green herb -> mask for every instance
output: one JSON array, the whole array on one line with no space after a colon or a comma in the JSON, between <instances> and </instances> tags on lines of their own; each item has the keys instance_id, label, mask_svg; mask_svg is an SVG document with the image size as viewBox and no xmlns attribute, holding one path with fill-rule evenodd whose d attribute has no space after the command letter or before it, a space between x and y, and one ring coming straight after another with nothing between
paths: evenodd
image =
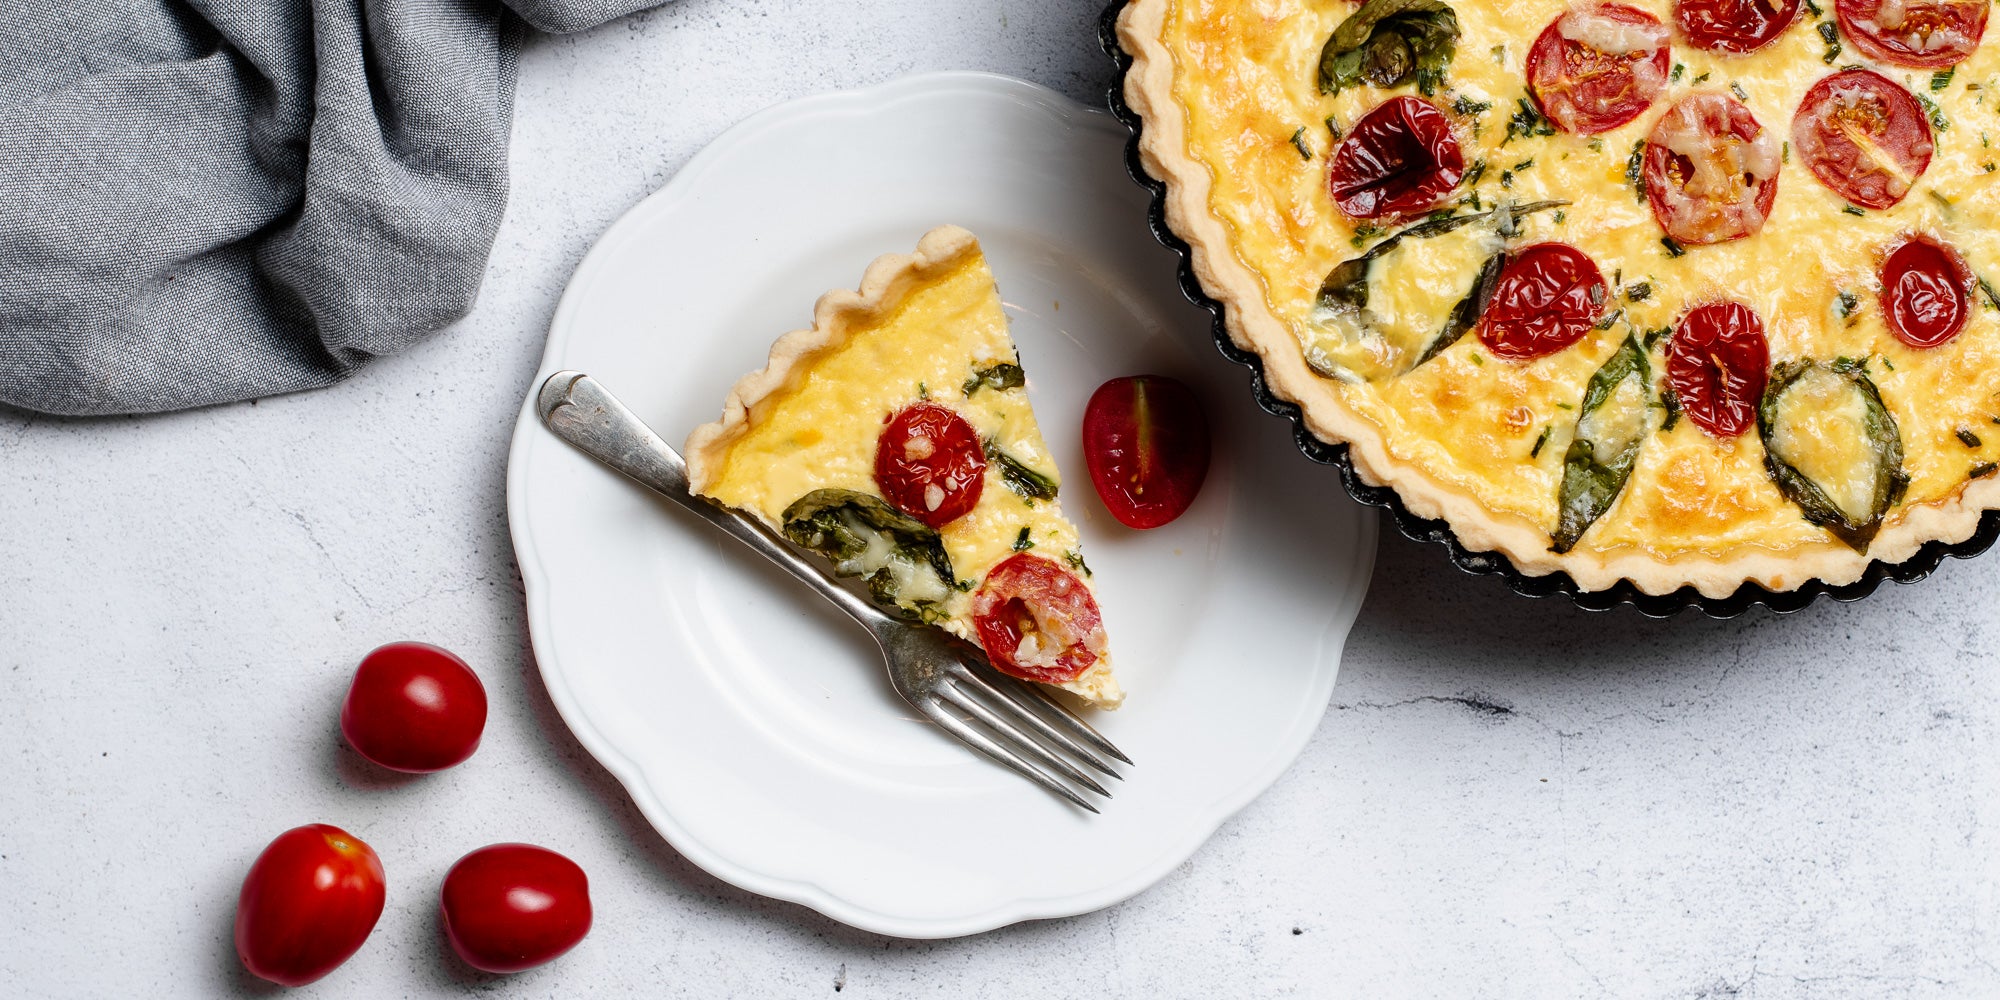
<instances>
[{"instance_id":1,"label":"green herb","mask_svg":"<svg viewBox=\"0 0 2000 1000\"><path fill-rule=\"evenodd\" d=\"M1894 364L1886 357L1880 357L1881 362L1887 370L1892 372L1896 370Z\"/></svg>"},{"instance_id":2,"label":"green herb","mask_svg":"<svg viewBox=\"0 0 2000 1000\"><path fill-rule=\"evenodd\" d=\"M1560 409L1568 411L1572 411L1576 408L1571 404L1558 402L1556 406Z\"/></svg>"},{"instance_id":3,"label":"green herb","mask_svg":"<svg viewBox=\"0 0 2000 1000\"><path fill-rule=\"evenodd\" d=\"M1929 89L1933 92L1941 92L1948 88L1955 74L1955 66L1934 72L1929 83Z\"/></svg>"},{"instance_id":4,"label":"green herb","mask_svg":"<svg viewBox=\"0 0 2000 1000\"><path fill-rule=\"evenodd\" d=\"M1587 143L1587 147L1594 153L1601 153L1605 147L1603 138L1593 138Z\"/></svg>"},{"instance_id":5,"label":"green herb","mask_svg":"<svg viewBox=\"0 0 2000 1000\"><path fill-rule=\"evenodd\" d=\"M1856 296L1849 292L1843 290L1836 293L1836 310L1838 315L1843 318L1849 317L1858 306L1858 300Z\"/></svg>"},{"instance_id":6,"label":"green herb","mask_svg":"<svg viewBox=\"0 0 2000 1000\"><path fill-rule=\"evenodd\" d=\"M2000 470L2000 466L1992 462L1982 462L1972 466L1967 477L1972 480L1976 480L1992 476Z\"/></svg>"},{"instance_id":7,"label":"green herb","mask_svg":"<svg viewBox=\"0 0 2000 1000\"><path fill-rule=\"evenodd\" d=\"M1425 95L1435 94L1453 57L1461 29L1455 12L1441 0L1369 0L1338 26L1322 49L1319 65L1319 89L1329 95L1366 83L1385 89L1413 81Z\"/></svg>"},{"instance_id":8,"label":"green herb","mask_svg":"<svg viewBox=\"0 0 2000 1000\"><path fill-rule=\"evenodd\" d=\"M1586 389L1576 431L1564 457L1564 472L1558 494L1558 526L1552 537L1551 552L1562 553L1572 550L1586 530L1610 508L1627 482L1646 434L1642 431L1624 440L1593 440L1590 434L1607 432L1592 425L1592 417L1617 401L1619 386L1632 381L1643 398L1651 379L1650 368L1638 343L1630 336L1592 377ZM1604 427L1617 427L1619 423L1611 420Z\"/></svg>"},{"instance_id":9,"label":"green herb","mask_svg":"<svg viewBox=\"0 0 2000 1000\"><path fill-rule=\"evenodd\" d=\"M1682 79L1685 74L1686 68L1684 64L1676 62L1673 66L1670 75L1670 82L1677 83Z\"/></svg>"},{"instance_id":10,"label":"green herb","mask_svg":"<svg viewBox=\"0 0 2000 1000\"><path fill-rule=\"evenodd\" d=\"M1953 203L1950 198L1939 192L1934 189L1927 192L1929 197L1943 208L1948 210L1953 208Z\"/></svg>"},{"instance_id":11,"label":"green herb","mask_svg":"<svg viewBox=\"0 0 2000 1000\"><path fill-rule=\"evenodd\" d=\"M1648 331L1643 336L1643 347L1649 352L1661 341L1671 336L1673 330L1665 325Z\"/></svg>"},{"instance_id":12,"label":"green herb","mask_svg":"<svg viewBox=\"0 0 2000 1000\"><path fill-rule=\"evenodd\" d=\"M1330 136L1332 142L1337 143L1343 138L1343 132L1337 120L1334 116L1329 115L1324 122Z\"/></svg>"},{"instance_id":13,"label":"green herb","mask_svg":"<svg viewBox=\"0 0 2000 1000\"><path fill-rule=\"evenodd\" d=\"M1914 95L1927 112L1930 123L1934 130L1940 132L1948 130L1951 126L1942 109L1937 103L1924 93L1915 91Z\"/></svg>"},{"instance_id":14,"label":"green herb","mask_svg":"<svg viewBox=\"0 0 2000 1000\"><path fill-rule=\"evenodd\" d=\"M1503 188L1511 188L1514 177L1512 170L1504 170L1500 176L1500 183Z\"/></svg>"},{"instance_id":15,"label":"green herb","mask_svg":"<svg viewBox=\"0 0 2000 1000\"><path fill-rule=\"evenodd\" d=\"M1984 172L1991 173L1995 172L1996 168L1996 164L1992 162L1987 162L1982 164L1982 168Z\"/></svg>"},{"instance_id":16,"label":"green herb","mask_svg":"<svg viewBox=\"0 0 2000 1000\"><path fill-rule=\"evenodd\" d=\"M1983 441L1969 428L1961 426L1955 430L1955 435L1967 448L1978 449L1983 446Z\"/></svg>"},{"instance_id":17,"label":"green herb","mask_svg":"<svg viewBox=\"0 0 2000 1000\"><path fill-rule=\"evenodd\" d=\"M1737 81L1731 81L1729 88L1736 98L1740 101L1746 102L1750 99L1747 93Z\"/></svg>"},{"instance_id":18,"label":"green herb","mask_svg":"<svg viewBox=\"0 0 2000 1000\"><path fill-rule=\"evenodd\" d=\"M1472 164L1463 177L1462 184L1469 188L1477 184L1483 177L1488 168L1487 160L1479 159Z\"/></svg>"},{"instance_id":19,"label":"green herb","mask_svg":"<svg viewBox=\"0 0 2000 1000\"><path fill-rule=\"evenodd\" d=\"M1678 258L1684 256L1686 252L1682 245L1670 236L1661 237L1661 242L1669 258Z\"/></svg>"},{"instance_id":20,"label":"green herb","mask_svg":"<svg viewBox=\"0 0 2000 1000\"><path fill-rule=\"evenodd\" d=\"M1566 211L1558 210L1552 215L1552 223L1560 225L1566 221Z\"/></svg>"},{"instance_id":21,"label":"green herb","mask_svg":"<svg viewBox=\"0 0 2000 1000\"><path fill-rule=\"evenodd\" d=\"M1867 359L1848 356L1839 356L1834 359L1830 366L1833 371L1845 374L1866 374L1867 368Z\"/></svg>"},{"instance_id":22,"label":"green herb","mask_svg":"<svg viewBox=\"0 0 2000 1000\"><path fill-rule=\"evenodd\" d=\"M913 621L931 620L936 614L936 605L947 597L957 578L937 531L894 509L878 497L850 490L824 489L811 492L788 506L780 519L784 536L794 544L830 559L838 576L865 578L875 601L897 617Z\"/></svg>"},{"instance_id":23,"label":"green herb","mask_svg":"<svg viewBox=\"0 0 2000 1000\"><path fill-rule=\"evenodd\" d=\"M919 381L917 388L917 394L919 399L928 400L929 398L927 387L923 381Z\"/></svg>"},{"instance_id":24,"label":"green herb","mask_svg":"<svg viewBox=\"0 0 2000 1000\"><path fill-rule=\"evenodd\" d=\"M969 380L963 384L963 394L969 397L981 387L1003 390L1019 388L1025 384L1025 372L1018 364L1008 363L999 363L983 369L977 369Z\"/></svg>"},{"instance_id":25,"label":"green herb","mask_svg":"<svg viewBox=\"0 0 2000 1000\"><path fill-rule=\"evenodd\" d=\"M1790 146L1788 140L1781 143L1781 162L1788 165L1790 161Z\"/></svg>"},{"instance_id":26,"label":"green herb","mask_svg":"<svg viewBox=\"0 0 2000 1000\"><path fill-rule=\"evenodd\" d=\"M1491 56L1495 62L1504 66L1506 59L1506 45L1494 45L1490 51Z\"/></svg>"},{"instance_id":27,"label":"green herb","mask_svg":"<svg viewBox=\"0 0 2000 1000\"><path fill-rule=\"evenodd\" d=\"M1030 527L1023 526L1012 546L1012 550L1018 552L1033 548L1035 544L1030 537Z\"/></svg>"},{"instance_id":28,"label":"green herb","mask_svg":"<svg viewBox=\"0 0 2000 1000\"><path fill-rule=\"evenodd\" d=\"M1698 85L1708 80L1711 74L1708 72L1704 72L1692 79L1692 84Z\"/></svg>"},{"instance_id":29,"label":"green herb","mask_svg":"<svg viewBox=\"0 0 2000 1000\"><path fill-rule=\"evenodd\" d=\"M1633 186L1638 200L1642 203L1646 201L1646 193L1642 178L1647 143L1643 138L1635 142L1632 152L1627 162L1625 174L1628 184Z\"/></svg>"},{"instance_id":30,"label":"green herb","mask_svg":"<svg viewBox=\"0 0 2000 1000\"><path fill-rule=\"evenodd\" d=\"M1979 277L1976 283L1990 308L2000 310L2000 296L1986 278Z\"/></svg>"},{"instance_id":31,"label":"green herb","mask_svg":"<svg viewBox=\"0 0 2000 1000\"><path fill-rule=\"evenodd\" d=\"M1662 433L1671 431L1678 423L1682 414L1682 408L1675 391L1668 389L1663 396L1661 403L1667 414L1661 428Z\"/></svg>"},{"instance_id":32,"label":"green herb","mask_svg":"<svg viewBox=\"0 0 2000 1000\"><path fill-rule=\"evenodd\" d=\"M1490 110L1493 105L1489 102L1477 101L1466 95L1460 95L1453 104L1453 110L1461 116L1470 117L1481 115Z\"/></svg>"},{"instance_id":33,"label":"green herb","mask_svg":"<svg viewBox=\"0 0 2000 1000\"><path fill-rule=\"evenodd\" d=\"M1637 282L1626 288L1625 294L1628 301L1637 302L1647 301L1653 291L1649 282Z\"/></svg>"},{"instance_id":34,"label":"green herb","mask_svg":"<svg viewBox=\"0 0 2000 1000\"><path fill-rule=\"evenodd\" d=\"M1032 469L1000 448L995 440L987 439L985 451L998 467L1003 483L1026 500L1055 500L1059 486L1054 478Z\"/></svg>"},{"instance_id":35,"label":"green herb","mask_svg":"<svg viewBox=\"0 0 2000 1000\"><path fill-rule=\"evenodd\" d=\"M1823 9L1813 0L1804 0L1804 4L1805 8L1811 17L1818 18L1824 15Z\"/></svg>"},{"instance_id":36,"label":"green herb","mask_svg":"<svg viewBox=\"0 0 2000 1000\"><path fill-rule=\"evenodd\" d=\"M1844 213L1859 217L1866 214L1864 210L1857 206L1849 204L1840 209Z\"/></svg>"},{"instance_id":37,"label":"green herb","mask_svg":"<svg viewBox=\"0 0 2000 1000\"><path fill-rule=\"evenodd\" d=\"M1552 431L1552 425L1545 425L1536 439L1529 454L1531 459L1537 458L1551 437Z\"/></svg>"},{"instance_id":38,"label":"green herb","mask_svg":"<svg viewBox=\"0 0 2000 1000\"><path fill-rule=\"evenodd\" d=\"M1071 549L1063 552L1063 560L1073 569L1077 569L1087 573L1092 572L1086 564L1082 555L1078 550Z\"/></svg>"},{"instance_id":39,"label":"green herb","mask_svg":"<svg viewBox=\"0 0 2000 1000\"><path fill-rule=\"evenodd\" d=\"M1556 130L1526 98L1517 99L1517 111L1509 120L1501 146L1516 138L1551 136L1556 135Z\"/></svg>"},{"instance_id":40,"label":"green herb","mask_svg":"<svg viewBox=\"0 0 2000 1000\"><path fill-rule=\"evenodd\" d=\"M1531 157L1514 165L1511 169L1514 173L1519 173L1532 168L1535 166L1535 159Z\"/></svg>"},{"instance_id":41,"label":"green herb","mask_svg":"<svg viewBox=\"0 0 2000 1000\"><path fill-rule=\"evenodd\" d=\"M1865 553L1889 509L1901 499L1910 479L1903 469L1903 449L1897 424L1864 370L1822 362L1801 360L1780 365L1772 375L1758 411L1758 427L1764 445L1766 469L1778 490L1799 507L1806 520L1826 529L1855 550ZM1846 390L1858 397L1864 416L1862 429L1872 466L1868 471L1872 482L1869 511L1845 512L1822 487L1794 465L1781 451L1780 444L1792 436L1780 433L1789 415L1783 404L1787 392L1809 381L1823 384L1828 379L1845 380Z\"/></svg>"},{"instance_id":42,"label":"green herb","mask_svg":"<svg viewBox=\"0 0 2000 1000\"><path fill-rule=\"evenodd\" d=\"M1831 21L1820 21L1816 26L1818 33L1827 47L1822 57L1824 64L1831 65L1839 58L1843 50L1839 40L1837 24Z\"/></svg>"},{"instance_id":43,"label":"green herb","mask_svg":"<svg viewBox=\"0 0 2000 1000\"><path fill-rule=\"evenodd\" d=\"M1304 160L1311 161L1313 153L1311 148L1304 138L1306 129L1301 125L1290 137L1290 142Z\"/></svg>"}]
</instances>

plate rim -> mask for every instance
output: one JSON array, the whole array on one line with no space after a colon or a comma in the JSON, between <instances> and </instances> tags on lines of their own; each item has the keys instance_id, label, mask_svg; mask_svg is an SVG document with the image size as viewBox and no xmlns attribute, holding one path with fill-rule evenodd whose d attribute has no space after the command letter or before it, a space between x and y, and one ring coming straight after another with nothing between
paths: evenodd
<instances>
[{"instance_id":1,"label":"plate rim","mask_svg":"<svg viewBox=\"0 0 2000 1000\"><path fill-rule=\"evenodd\" d=\"M675 850L709 874L746 891L803 905L839 922L869 932L910 939L937 939L980 933L1022 921L1082 915L1126 900L1151 887L1193 856L1223 824L1267 790L1295 764L1316 731L1331 698L1337 669L1316 685L1267 761L1231 792L1206 803L1207 815L1187 827L1188 833L1124 879L1068 896L1013 898L981 912L945 918L911 918L854 903L809 879L773 876L724 856L681 824L646 782L643 769L594 726L570 689L549 621L554 584L541 560L529 519L527 463L539 437L554 442L537 418L533 404L541 380L560 368L579 304L611 259L648 218L680 200L735 141L795 117L877 110L909 96L929 97L950 90L1024 101L1059 120L1064 128L1100 128L1116 138L1124 128L1112 115L1038 84L992 72L952 70L907 75L870 86L811 95L765 108L732 125L702 147L671 178L627 208L594 241L569 278L550 323L545 346L515 422L508 453L506 496L510 538L521 573L530 643L537 670L560 717L587 752L615 777L648 822ZM1360 585L1348 589L1326 619L1328 634L1344 646L1368 593L1379 536L1375 518L1359 518L1352 570Z\"/></svg>"}]
</instances>

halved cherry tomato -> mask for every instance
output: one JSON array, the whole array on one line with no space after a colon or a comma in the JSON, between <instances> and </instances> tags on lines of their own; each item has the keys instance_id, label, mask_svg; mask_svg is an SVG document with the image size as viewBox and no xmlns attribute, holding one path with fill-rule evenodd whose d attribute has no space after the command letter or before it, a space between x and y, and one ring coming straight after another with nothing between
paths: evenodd
<instances>
[{"instance_id":1,"label":"halved cherry tomato","mask_svg":"<svg viewBox=\"0 0 2000 1000\"><path fill-rule=\"evenodd\" d=\"M241 889L234 927L235 948L244 966L257 977L288 986L301 986L319 979L351 957L366 941L384 908L385 876L379 858L367 844L334 826L315 824L288 830L272 841L252 864Z\"/></svg>"},{"instance_id":2,"label":"halved cherry tomato","mask_svg":"<svg viewBox=\"0 0 2000 1000\"><path fill-rule=\"evenodd\" d=\"M1681 320L1667 348L1667 378L1683 410L1692 422L1718 438L1737 436L1752 426L1768 379L1769 349L1761 319L1748 307L1730 300L1697 306Z\"/></svg>"},{"instance_id":3,"label":"halved cherry tomato","mask_svg":"<svg viewBox=\"0 0 2000 1000\"><path fill-rule=\"evenodd\" d=\"M466 760L478 747L487 713L487 698L479 678L462 659L442 648L415 641L386 644L367 655L359 666L342 707L340 722L343 735L355 750L374 763L399 771L421 773L445 769Z\"/></svg>"},{"instance_id":4,"label":"halved cherry tomato","mask_svg":"<svg viewBox=\"0 0 2000 1000\"><path fill-rule=\"evenodd\" d=\"M1648 203L1667 235L1682 245L1705 245L1752 236L1761 229L1776 198L1781 151L1747 107L1727 95L1715 92L1697 92L1680 99L1663 115L1648 138L1644 166Z\"/></svg>"},{"instance_id":5,"label":"halved cherry tomato","mask_svg":"<svg viewBox=\"0 0 2000 1000\"><path fill-rule=\"evenodd\" d=\"M463 857L446 873L441 892L440 915L453 949L470 965L485 972L514 973L549 962L577 945L591 928L593 916L586 874L577 864L559 853L528 844L506 843L479 848Z\"/></svg>"},{"instance_id":6,"label":"halved cherry tomato","mask_svg":"<svg viewBox=\"0 0 2000 1000\"><path fill-rule=\"evenodd\" d=\"M1732 54L1751 52L1775 40L1794 21L1801 0L1677 0L1675 14L1680 31L1690 44L1702 49Z\"/></svg>"},{"instance_id":7,"label":"halved cherry tomato","mask_svg":"<svg viewBox=\"0 0 2000 1000\"><path fill-rule=\"evenodd\" d=\"M1916 69L1940 69L1960 63L1978 49L1989 16L1990 0L1836 0L1835 7L1840 29L1865 57L1898 66Z\"/></svg>"},{"instance_id":8,"label":"halved cherry tomato","mask_svg":"<svg viewBox=\"0 0 2000 1000\"><path fill-rule=\"evenodd\" d=\"M1667 28L1649 13L1621 4L1587 5L1570 9L1545 28L1530 50L1527 61L1528 88L1545 117L1560 130L1582 134L1596 134L1627 124L1644 112L1667 85L1670 57Z\"/></svg>"},{"instance_id":9,"label":"halved cherry tomato","mask_svg":"<svg viewBox=\"0 0 2000 1000\"><path fill-rule=\"evenodd\" d=\"M919 402L893 415L878 440L874 474L885 499L894 507L935 529L969 513L981 497L987 462L976 430L952 409L933 403Z\"/></svg>"},{"instance_id":10,"label":"halved cherry tomato","mask_svg":"<svg viewBox=\"0 0 2000 1000\"><path fill-rule=\"evenodd\" d=\"M1431 209L1460 182L1465 172L1462 149L1445 113L1430 103L1414 96L1399 96L1382 103L1362 118L1336 148L1331 160L1329 183L1332 196L1341 211L1354 218L1365 219L1406 216Z\"/></svg>"},{"instance_id":11,"label":"halved cherry tomato","mask_svg":"<svg viewBox=\"0 0 2000 1000\"><path fill-rule=\"evenodd\" d=\"M1095 663L1107 647L1099 609L1087 587L1069 570L1051 560L1023 551L994 566L973 598L972 608L980 643L994 668L1016 677L1046 683L1061 683L1074 679Z\"/></svg>"},{"instance_id":12,"label":"halved cherry tomato","mask_svg":"<svg viewBox=\"0 0 2000 1000\"><path fill-rule=\"evenodd\" d=\"M1890 330L1900 340L1915 348L1933 348L1950 340L1964 328L1970 309L1971 273L1954 251L1925 236L1914 236L1888 255L1881 273L1883 311Z\"/></svg>"},{"instance_id":13,"label":"halved cherry tomato","mask_svg":"<svg viewBox=\"0 0 2000 1000\"><path fill-rule=\"evenodd\" d=\"M1813 86L1804 96L1793 122L1793 145L1819 182L1856 206L1884 210L1898 203L1927 169L1935 149L1926 115L1914 97L1896 82L1870 70L1854 68L1828 75Z\"/></svg>"},{"instance_id":14,"label":"halved cherry tomato","mask_svg":"<svg viewBox=\"0 0 2000 1000\"><path fill-rule=\"evenodd\" d=\"M1481 318L1477 335L1497 357L1523 361L1555 353L1577 342L1599 321L1608 292L1598 266L1585 254L1566 243L1548 242L1527 246L1510 255Z\"/></svg>"},{"instance_id":15,"label":"halved cherry tomato","mask_svg":"<svg viewBox=\"0 0 2000 1000\"><path fill-rule=\"evenodd\" d=\"M1100 386L1088 401L1083 422L1083 438L1086 461L1096 491L1114 517L1130 528L1149 529L1176 519L1192 504L1203 482L1210 461L1210 439L1205 413L1196 395L1184 384L1166 376L1144 375L1113 379Z\"/></svg>"}]
</instances>

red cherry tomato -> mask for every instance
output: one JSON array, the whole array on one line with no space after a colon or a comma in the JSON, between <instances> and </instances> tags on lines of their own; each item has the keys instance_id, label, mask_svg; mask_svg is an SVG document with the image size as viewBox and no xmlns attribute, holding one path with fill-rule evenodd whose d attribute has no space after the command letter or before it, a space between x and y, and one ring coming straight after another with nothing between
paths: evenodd
<instances>
[{"instance_id":1,"label":"red cherry tomato","mask_svg":"<svg viewBox=\"0 0 2000 1000\"><path fill-rule=\"evenodd\" d=\"M1670 58L1668 31L1651 14L1617 3L1571 8L1545 28L1530 50L1526 64L1529 90L1545 117L1560 130L1582 134L1601 133L1628 123L1644 112L1667 86Z\"/></svg>"},{"instance_id":2,"label":"red cherry tomato","mask_svg":"<svg viewBox=\"0 0 2000 1000\"><path fill-rule=\"evenodd\" d=\"M1675 14L1677 23L1683 36L1695 47L1730 54L1742 54L1760 48L1774 40L1793 22L1801 4L1798 0L1677 0Z\"/></svg>"},{"instance_id":3,"label":"red cherry tomato","mask_svg":"<svg viewBox=\"0 0 2000 1000\"><path fill-rule=\"evenodd\" d=\"M1555 353L1577 342L1599 321L1608 292L1598 267L1588 256L1571 246L1557 241L1527 246L1509 256L1478 326L1479 338L1494 355L1513 360L1526 360Z\"/></svg>"},{"instance_id":4,"label":"red cherry tomato","mask_svg":"<svg viewBox=\"0 0 2000 1000\"><path fill-rule=\"evenodd\" d=\"M1107 648L1100 611L1088 588L1070 571L1051 560L1023 551L992 568L971 604L980 641L993 667L1009 675L1045 683L1060 683L1075 679L1091 666Z\"/></svg>"},{"instance_id":5,"label":"red cherry tomato","mask_svg":"<svg viewBox=\"0 0 2000 1000\"><path fill-rule=\"evenodd\" d=\"M1914 97L1898 84L1870 70L1855 68L1831 74L1818 82L1806 94L1793 121L1793 142L1802 160L1820 183L1856 206L1884 210L1898 203L1927 169L1935 149L1926 115Z\"/></svg>"},{"instance_id":6,"label":"red cherry tomato","mask_svg":"<svg viewBox=\"0 0 2000 1000\"><path fill-rule=\"evenodd\" d=\"M1331 160L1329 179L1331 193L1340 210L1358 220L1410 215L1431 209L1461 181L1465 170L1462 149L1445 113L1427 101L1411 96L1399 96L1382 103L1362 118L1336 148Z\"/></svg>"},{"instance_id":7,"label":"red cherry tomato","mask_svg":"<svg viewBox=\"0 0 2000 1000\"><path fill-rule=\"evenodd\" d=\"M1691 421L1719 439L1740 435L1753 425L1768 377L1769 349L1761 319L1748 307L1735 302L1719 302L1697 306L1682 319L1667 349L1667 378L1683 410Z\"/></svg>"},{"instance_id":8,"label":"red cherry tomato","mask_svg":"<svg viewBox=\"0 0 2000 1000\"><path fill-rule=\"evenodd\" d=\"M952 409L934 403L921 402L905 408L892 417L878 439L874 474L885 499L895 508L936 529L970 512L981 496L987 462L976 430Z\"/></svg>"},{"instance_id":9,"label":"red cherry tomato","mask_svg":"<svg viewBox=\"0 0 2000 1000\"><path fill-rule=\"evenodd\" d=\"M342 707L340 723L343 735L357 752L378 765L403 772L424 773L451 767L467 759L478 747L487 713L486 693L477 676L462 659L442 648L415 641L386 644L367 655L359 666Z\"/></svg>"},{"instance_id":10,"label":"red cherry tomato","mask_svg":"<svg viewBox=\"0 0 2000 1000\"><path fill-rule=\"evenodd\" d=\"M1970 273L1956 253L1925 236L1914 237L1903 243L1887 257L1881 273L1883 311L1890 330L1900 340L1915 348L1933 348L1950 340L1963 329L1970 310Z\"/></svg>"},{"instance_id":11,"label":"red cherry tomato","mask_svg":"<svg viewBox=\"0 0 2000 1000\"><path fill-rule=\"evenodd\" d=\"M1765 131L1747 107L1725 94L1698 91L1679 100L1663 115L1648 138L1644 162L1647 197L1655 217L1668 236L1683 245L1713 244L1743 238L1760 231L1776 198L1781 158L1779 146Z\"/></svg>"},{"instance_id":12,"label":"red cherry tomato","mask_svg":"<svg viewBox=\"0 0 2000 1000\"><path fill-rule=\"evenodd\" d=\"M1874 60L1912 69L1943 69L1965 60L1980 46L1991 6L1986 0L1836 0L1835 7L1840 28L1862 55Z\"/></svg>"},{"instance_id":13,"label":"red cherry tomato","mask_svg":"<svg viewBox=\"0 0 2000 1000\"><path fill-rule=\"evenodd\" d=\"M441 916L448 939L458 955L475 968L492 973L514 973L552 961L579 943L593 924L587 877L579 866L561 854L533 845L509 843L483 847L462 857L445 876L441 896Z\"/></svg>"},{"instance_id":14,"label":"red cherry tomato","mask_svg":"<svg viewBox=\"0 0 2000 1000\"><path fill-rule=\"evenodd\" d=\"M1099 387L1088 402L1082 424L1086 463L1096 490L1113 516L1128 527L1143 529L1161 526L1179 517L1193 502L1205 477L1210 457L1210 441L1205 412L1193 391L1179 381L1164 376L1146 375L1113 379Z\"/></svg>"},{"instance_id":15,"label":"red cherry tomato","mask_svg":"<svg viewBox=\"0 0 2000 1000\"><path fill-rule=\"evenodd\" d=\"M334 826L315 824L288 830L272 841L252 864L241 889L234 927L235 948L244 966L257 977L288 986L301 986L319 979L351 957L366 940L385 907L385 875L378 857L367 844Z\"/></svg>"}]
</instances>

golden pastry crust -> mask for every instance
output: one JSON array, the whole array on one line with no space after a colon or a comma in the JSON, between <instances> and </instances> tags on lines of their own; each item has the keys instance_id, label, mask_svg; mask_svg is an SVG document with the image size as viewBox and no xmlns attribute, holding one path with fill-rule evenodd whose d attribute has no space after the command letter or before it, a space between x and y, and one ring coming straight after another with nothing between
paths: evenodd
<instances>
[{"instance_id":1,"label":"golden pastry crust","mask_svg":"<svg viewBox=\"0 0 2000 1000\"><path fill-rule=\"evenodd\" d=\"M1838 586L1860 579L1871 561L1902 562L1928 541L1962 542L1976 531L1983 511L2000 506L2000 476L1971 480L1949 495L1895 510L1865 555L1832 540L1782 547L1736 544L1721 552L1685 552L1666 558L1634 546L1582 547L1560 554L1551 551L1547 522L1494 507L1419 461L1392 453L1381 426L1355 407L1335 383L1309 368L1292 324L1274 308L1272 282L1239 255L1232 225L1215 211L1216 174L1190 150L1190 111L1176 95L1176 53L1167 43L1167 22L1177 0L1132 0L1118 18L1119 41L1134 61L1124 80L1125 101L1144 121L1138 150L1145 170L1166 185L1165 212L1168 226L1189 245L1192 269L1207 294L1224 304L1226 330L1234 344L1259 356L1271 393L1300 407L1307 429L1325 441L1348 444L1350 460L1363 481L1394 489L1404 506L1418 516L1445 520L1468 550L1500 552L1528 576L1567 572L1583 590L1604 590L1626 579L1645 594L1661 594L1690 586L1708 597L1724 597L1750 582L1774 591L1792 590L1814 579ZM1670 474L1671 453L1639 473L1668 484L1645 501L1659 507L1659 516L1694 525L1722 516L1737 498L1696 496ZM1211 45L1201 53L1205 68L1230 56ZM1753 435L1745 446L1762 459ZM1254 20L1258 11L1244 9L1240 17ZM1291 223L1280 209L1271 213Z\"/></svg>"}]
</instances>

